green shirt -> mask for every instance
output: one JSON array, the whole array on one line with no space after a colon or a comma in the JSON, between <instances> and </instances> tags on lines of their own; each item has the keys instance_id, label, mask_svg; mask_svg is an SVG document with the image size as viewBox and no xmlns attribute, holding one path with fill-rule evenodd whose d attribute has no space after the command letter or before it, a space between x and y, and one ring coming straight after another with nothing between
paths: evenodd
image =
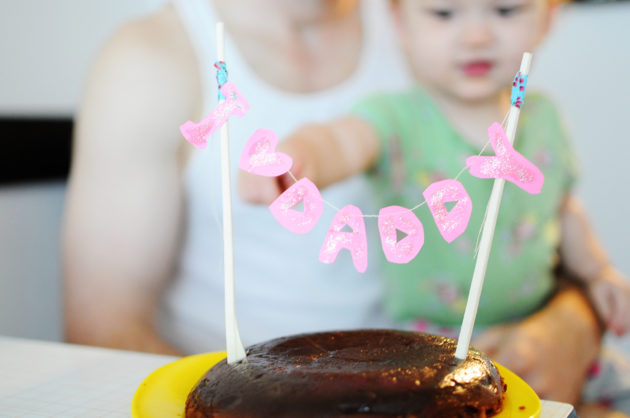
<instances>
[{"instance_id":1,"label":"green shirt","mask_svg":"<svg viewBox=\"0 0 630 418\"><path fill-rule=\"evenodd\" d=\"M552 269L556 262L560 235L559 208L575 177L575 162L557 111L550 101L539 95L529 94L524 101L514 147L537 166L546 178L541 194L532 195L506 181L476 322L480 325L488 325L524 316L540 307L554 288ZM432 182L456 177L464 167L467 156L480 154L478 150L455 132L424 90L420 86L404 93L376 95L361 102L352 110L354 114L368 121L378 133L381 143L381 155L369 175L379 207L395 205L411 208L424 200L422 193ZM474 255L483 218L494 180L475 178L466 171L458 178L472 198L473 210L467 230L450 245L441 237L426 203L414 212L424 226L425 242L419 254L408 264L388 263L381 252L386 282L385 306L388 312L398 320L423 319L439 325L449 326L461 324L476 259ZM489 144L485 154L493 154Z\"/></svg>"}]
</instances>

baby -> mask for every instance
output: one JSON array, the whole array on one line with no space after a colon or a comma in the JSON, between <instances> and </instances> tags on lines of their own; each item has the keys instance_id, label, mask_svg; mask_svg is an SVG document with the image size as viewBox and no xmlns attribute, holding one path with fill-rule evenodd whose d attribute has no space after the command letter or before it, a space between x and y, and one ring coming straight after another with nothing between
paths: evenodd
<instances>
[{"instance_id":1,"label":"baby","mask_svg":"<svg viewBox=\"0 0 630 418\"><path fill-rule=\"evenodd\" d=\"M290 135L277 149L294 157L293 173L297 178L306 177L322 188L360 172L367 172L379 207L395 205L411 208L421 201L422 192L435 181L456 178L465 164L466 157L479 153L487 142L486 129L495 121L502 121L510 106L509 88L525 51L533 51L547 33L556 8L554 0L401 0L392 2L401 42L418 85L404 92L380 94L361 101L346 116L325 125L307 125ZM515 144L517 150L540 168L546 178L541 194L530 195L509 184L505 189L476 323L480 327L508 323L528 317L546 304L555 286L554 268L560 259L563 266L583 283L605 325L621 336L630 329L630 286L627 279L612 267L590 229L583 213L571 192L577 173L574 157L556 107L542 95L529 93L524 98ZM429 324L435 329L460 326L475 261L475 244L493 182L464 174L459 178L476 206L466 231L451 244L446 243L429 222L424 222L425 246L409 264L382 263L386 282L385 308L397 320L415 322L419 331ZM270 203L292 182L285 176L274 180L242 174L238 191L251 202ZM432 219L425 204L416 211L419 219ZM385 62L383 76L388 76Z\"/></svg>"},{"instance_id":2,"label":"baby","mask_svg":"<svg viewBox=\"0 0 630 418\"><path fill-rule=\"evenodd\" d=\"M523 52L533 50L547 33L555 8L551 0L471 0L406 0L393 2L400 38L414 74L421 86L400 94L382 94L364 100L352 109L352 114L326 125L308 125L291 135L279 148L294 158L294 175L310 178L320 189L362 171L369 171L380 204L413 207L424 189L435 180L454 177L464 165L464 156L478 152L488 142L484 134L492 121L501 121L509 107L509 87ZM587 224L582 210L570 192L576 173L574 158L554 105L538 94L526 97L516 143L517 149L544 169L546 183L540 196L528 196L514 190L506 190L497 227L495 243L484 287L484 298L493 300L492 306L481 307L477 321L479 325L501 322L523 316L540 306L553 287L552 269L557 247L567 269L583 282L598 313L608 328L621 336L630 329L630 285L625 277L611 266ZM448 326L459 325L474 259L471 255L484 212L478 211L472 217L466 234L449 247L429 229L425 234L425 241L431 242L409 266L385 265L385 271L389 286L386 304L390 313L398 319L415 319ZM292 181L286 177L273 180L243 175L239 185L241 194L251 202L270 203ZM486 202L492 182L460 178L474 202ZM505 275L519 275L521 281L511 280L512 286L505 286Z\"/></svg>"}]
</instances>

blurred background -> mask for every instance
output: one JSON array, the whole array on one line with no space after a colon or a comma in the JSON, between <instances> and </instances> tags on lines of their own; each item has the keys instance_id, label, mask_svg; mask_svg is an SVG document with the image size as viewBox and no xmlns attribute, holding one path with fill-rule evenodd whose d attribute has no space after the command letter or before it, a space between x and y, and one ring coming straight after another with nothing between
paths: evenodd
<instances>
[{"instance_id":1,"label":"blurred background","mask_svg":"<svg viewBox=\"0 0 630 418\"><path fill-rule=\"evenodd\" d=\"M162 5L166 0L54 0L0 0L0 245L0 335L62 341L60 229L71 143L72 119L80 101L82 86L92 59L107 37L122 24ZM548 41L535 55L529 85L531 89L544 90L561 105L581 163L582 175L577 192L584 202L592 222L614 263L630 276L629 244L630 226L626 217L630 212L630 136L624 127L628 117L630 50L630 1L610 2L592 1L565 5ZM618 342L630 347L630 336Z\"/></svg>"}]
</instances>

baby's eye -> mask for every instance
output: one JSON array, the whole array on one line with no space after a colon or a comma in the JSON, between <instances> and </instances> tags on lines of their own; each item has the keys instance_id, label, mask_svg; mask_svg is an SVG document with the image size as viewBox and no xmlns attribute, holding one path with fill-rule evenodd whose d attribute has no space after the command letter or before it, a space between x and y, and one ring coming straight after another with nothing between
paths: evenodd
<instances>
[{"instance_id":1,"label":"baby's eye","mask_svg":"<svg viewBox=\"0 0 630 418\"><path fill-rule=\"evenodd\" d=\"M447 20L453 17L453 10L447 9L432 9L428 12L432 15L442 20Z\"/></svg>"},{"instance_id":2,"label":"baby's eye","mask_svg":"<svg viewBox=\"0 0 630 418\"><path fill-rule=\"evenodd\" d=\"M512 16L517 13L522 9L522 6L518 5L513 5L515 6L500 6L495 8L496 13L500 16L503 17L508 17Z\"/></svg>"}]
</instances>

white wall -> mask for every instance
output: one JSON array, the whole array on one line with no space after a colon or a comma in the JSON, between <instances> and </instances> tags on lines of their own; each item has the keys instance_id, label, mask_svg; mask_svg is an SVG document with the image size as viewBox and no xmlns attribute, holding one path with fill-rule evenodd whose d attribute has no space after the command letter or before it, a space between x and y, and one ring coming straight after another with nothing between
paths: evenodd
<instances>
[{"instance_id":1,"label":"white wall","mask_svg":"<svg viewBox=\"0 0 630 418\"><path fill-rule=\"evenodd\" d=\"M583 166L583 177L579 190L596 227L615 263L630 274L630 258L626 257L628 247L626 243L630 228L621 215L630 213L630 197L626 194L630 177L627 160L630 154L625 126L630 88L626 75L630 65L630 2L617 4L567 7L547 43L534 57L534 65L529 86L547 89L565 108L568 124L574 134L575 145ZM37 114L72 114L78 105L82 82L94 53L110 32L123 21L153 7L165 0L148 0L132 2L128 0L97 1L93 0L0 0L0 113ZM0 188L0 334L53 339L61 338L58 246L60 217L65 184L56 183L14 188Z\"/></svg>"},{"instance_id":2,"label":"white wall","mask_svg":"<svg viewBox=\"0 0 630 418\"><path fill-rule=\"evenodd\" d=\"M629 115L630 81L627 74L630 69L630 1L615 4L569 7L561 13L549 39L534 57L534 67L530 78L532 87L539 87L549 92L563 107L581 165L582 173L577 192L587 207L590 218L615 264L630 276L630 261L627 240L630 235L630 225L623 217L630 213L630 164L630 136L625 125L630 119Z\"/></svg>"},{"instance_id":3,"label":"white wall","mask_svg":"<svg viewBox=\"0 0 630 418\"><path fill-rule=\"evenodd\" d=\"M93 56L112 31L122 23L147 11L163 0L104 0L0 0L0 107L0 115L73 115L79 101L82 84ZM65 191L65 182L49 182L39 184L5 187L0 186L0 334L16 336L56 340L62 339L60 262L59 257L59 229Z\"/></svg>"},{"instance_id":4,"label":"white wall","mask_svg":"<svg viewBox=\"0 0 630 418\"><path fill-rule=\"evenodd\" d=\"M0 105L0 114L30 112L50 114L72 114L79 100L82 81L89 67L92 56L115 28L128 19L141 15L164 0L7 0L0 0Z\"/></svg>"},{"instance_id":5,"label":"white wall","mask_svg":"<svg viewBox=\"0 0 630 418\"><path fill-rule=\"evenodd\" d=\"M0 334L16 336L56 340L60 339L62 334L61 313L61 291L59 275L59 221L61 217L65 187L62 181L24 186L0 188Z\"/></svg>"}]
</instances>

